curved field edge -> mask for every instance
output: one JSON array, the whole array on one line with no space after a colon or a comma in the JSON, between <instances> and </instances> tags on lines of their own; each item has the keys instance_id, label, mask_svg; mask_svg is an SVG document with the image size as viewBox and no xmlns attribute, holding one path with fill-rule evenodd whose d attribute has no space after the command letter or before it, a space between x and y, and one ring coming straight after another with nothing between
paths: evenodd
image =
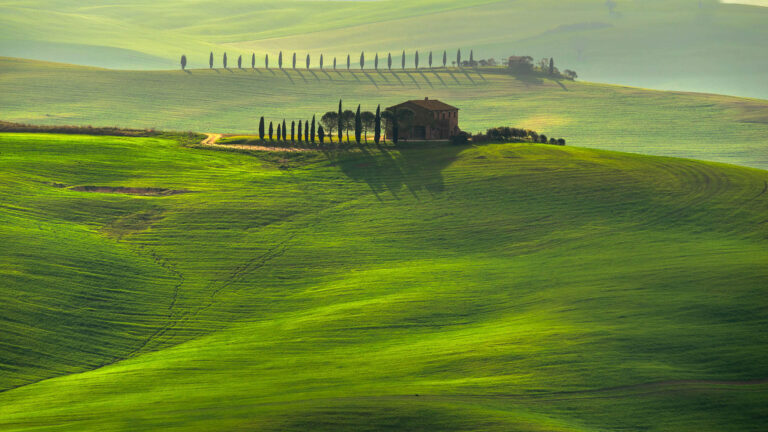
<instances>
[{"instance_id":1,"label":"curved field edge","mask_svg":"<svg viewBox=\"0 0 768 432\"><path fill-rule=\"evenodd\" d=\"M115 126L164 130L194 130L215 133L256 133L260 115L268 121L305 121L337 108L340 98L350 110L362 103L362 109L374 111L379 104L384 108L407 100L428 97L442 100L460 108L460 127L472 133L503 125L533 129L550 137L564 137L569 145L730 163L768 169L768 101L715 95L657 91L589 83L562 81L510 75L494 69L381 71L253 70L210 70L142 72L101 70L5 58L0 60L0 100L3 104L3 120L46 125L74 125Z\"/></svg>"},{"instance_id":2,"label":"curved field edge","mask_svg":"<svg viewBox=\"0 0 768 432\"><path fill-rule=\"evenodd\" d=\"M28 219L78 229L107 247L132 251L139 262L155 253L174 271L155 267L167 284L154 285L166 311L179 273L183 277L170 314L157 314L146 323L151 339L123 342L104 358L139 349L134 357L88 372L91 366L68 362L95 341L72 346L49 346L63 373L80 372L47 380L48 371L31 369L19 380L37 377L43 381L0 393L0 428L10 430L72 428L83 430L189 429L326 430L594 430L617 429L678 430L758 430L765 413L765 317L767 172L702 162L582 149L519 144L290 154L243 153L181 147L168 139L1 134L3 233L14 232L21 251L25 240L35 239L53 252L40 255L3 250L4 258L20 276L3 295L46 289L40 295L11 309L26 312L47 305L53 312L67 305L58 292L71 286L25 279L44 258L56 265L74 250L84 259L73 267L90 274L115 257L22 228ZM79 192L72 187L88 186L184 189L194 193L166 196ZM126 294L137 307L120 312L121 323L142 322L144 307L156 301L138 292ZM70 338L83 336L54 320L46 320L47 331ZM39 352L29 351L30 361L42 357ZM118 329L106 324L106 336Z\"/></svg>"}]
</instances>

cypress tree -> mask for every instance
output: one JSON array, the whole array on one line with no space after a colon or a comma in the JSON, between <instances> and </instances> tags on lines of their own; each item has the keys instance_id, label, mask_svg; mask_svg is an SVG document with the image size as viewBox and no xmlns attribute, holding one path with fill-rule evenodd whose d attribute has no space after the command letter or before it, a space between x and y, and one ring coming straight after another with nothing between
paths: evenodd
<instances>
[{"instance_id":1,"label":"cypress tree","mask_svg":"<svg viewBox=\"0 0 768 432\"><path fill-rule=\"evenodd\" d=\"M260 139L263 143L264 140L265 134L265 121L263 115L260 119L259 126L259 135Z\"/></svg>"},{"instance_id":2,"label":"cypress tree","mask_svg":"<svg viewBox=\"0 0 768 432\"><path fill-rule=\"evenodd\" d=\"M443 67L445 68L447 65L447 51L444 50L443 59Z\"/></svg>"},{"instance_id":3,"label":"cypress tree","mask_svg":"<svg viewBox=\"0 0 768 432\"><path fill-rule=\"evenodd\" d=\"M392 66L392 58L391 53L388 53L388 70L391 70Z\"/></svg>"},{"instance_id":4,"label":"cypress tree","mask_svg":"<svg viewBox=\"0 0 768 432\"><path fill-rule=\"evenodd\" d=\"M291 128L291 142L294 143L295 143L295 121L292 121Z\"/></svg>"},{"instance_id":5,"label":"cypress tree","mask_svg":"<svg viewBox=\"0 0 768 432\"><path fill-rule=\"evenodd\" d=\"M402 54L401 65L403 70L405 70L406 62L406 56L405 49Z\"/></svg>"},{"instance_id":6,"label":"cypress tree","mask_svg":"<svg viewBox=\"0 0 768 432\"><path fill-rule=\"evenodd\" d=\"M182 70L185 70L187 64L187 60L186 55L182 55L181 58L181 66Z\"/></svg>"},{"instance_id":7,"label":"cypress tree","mask_svg":"<svg viewBox=\"0 0 768 432\"><path fill-rule=\"evenodd\" d=\"M362 71L364 69L365 61L365 57L364 52L361 52L360 59L360 65Z\"/></svg>"},{"instance_id":8,"label":"cypress tree","mask_svg":"<svg viewBox=\"0 0 768 432\"><path fill-rule=\"evenodd\" d=\"M350 70L351 64L351 58L349 54L348 53L347 60L347 70Z\"/></svg>"},{"instance_id":9,"label":"cypress tree","mask_svg":"<svg viewBox=\"0 0 768 432\"><path fill-rule=\"evenodd\" d=\"M428 60L430 70L431 69L433 64L433 55L431 51L430 50Z\"/></svg>"},{"instance_id":10,"label":"cypress tree","mask_svg":"<svg viewBox=\"0 0 768 432\"><path fill-rule=\"evenodd\" d=\"M280 141L282 137L281 126L279 122L277 125L276 133L277 131L277 141Z\"/></svg>"},{"instance_id":11,"label":"cypress tree","mask_svg":"<svg viewBox=\"0 0 768 432\"><path fill-rule=\"evenodd\" d=\"M319 125L318 130L318 136L321 147L324 143L325 133L323 128L322 125Z\"/></svg>"},{"instance_id":12,"label":"cypress tree","mask_svg":"<svg viewBox=\"0 0 768 432\"><path fill-rule=\"evenodd\" d=\"M358 145L361 144L362 130L361 108L359 104L355 115L355 139Z\"/></svg>"},{"instance_id":13,"label":"cypress tree","mask_svg":"<svg viewBox=\"0 0 768 432\"><path fill-rule=\"evenodd\" d=\"M316 129L316 124L315 115L313 115L311 123L310 136L310 141L313 145L315 143Z\"/></svg>"},{"instance_id":14,"label":"cypress tree","mask_svg":"<svg viewBox=\"0 0 768 432\"><path fill-rule=\"evenodd\" d=\"M473 67L474 65L473 49L472 51L471 49L469 63L470 67Z\"/></svg>"},{"instance_id":15,"label":"cypress tree","mask_svg":"<svg viewBox=\"0 0 768 432\"><path fill-rule=\"evenodd\" d=\"M376 145L379 145L381 136L381 114L380 105L378 105L377 108L375 115L374 128L374 140Z\"/></svg>"},{"instance_id":16,"label":"cypress tree","mask_svg":"<svg viewBox=\"0 0 768 432\"><path fill-rule=\"evenodd\" d=\"M296 53L293 53L292 62L292 68L295 69L296 69L296 57L297 59Z\"/></svg>"},{"instance_id":17,"label":"cypress tree","mask_svg":"<svg viewBox=\"0 0 768 432\"><path fill-rule=\"evenodd\" d=\"M374 65L376 71L378 71L379 58L377 53L375 56Z\"/></svg>"},{"instance_id":18,"label":"cypress tree","mask_svg":"<svg viewBox=\"0 0 768 432\"><path fill-rule=\"evenodd\" d=\"M549 67L549 75L554 75L554 62L553 58L550 58Z\"/></svg>"},{"instance_id":19,"label":"cypress tree","mask_svg":"<svg viewBox=\"0 0 768 432\"><path fill-rule=\"evenodd\" d=\"M286 141L287 139L287 131L285 118L282 123L282 137L283 141Z\"/></svg>"},{"instance_id":20,"label":"cypress tree","mask_svg":"<svg viewBox=\"0 0 768 432\"><path fill-rule=\"evenodd\" d=\"M269 69L269 56L267 53L265 56L265 68L268 69Z\"/></svg>"},{"instance_id":21,"label":"cypress tree","mask_svg":"<svg viewBox=\"0 0 768 432\"><path fill-rule=\"evenodd\" d=\"M415 53L415 69L418 69L419 65L419 54L417 50Z\"/></svg>"},{"instance_id":22,"label":"cypress tree","mask_svg":"<svg viewBox=\"0 0 768 432\"><path fill-rule=\"evenodd\" d=\"M341 98L339 102L338 113L338 129L337 127L338 135L338 140L340 144L342 141L343 133L342 135L343 125L343 115L342 106L342 102Z\"/></svg>"},{"instance_id":23,"label":"cypress tree","mask_svg":"<svg viewBox=\"0 0 768 432\"><path fill-rule=\"evenodd\" d=\"M309 122L307 121L305 121L305 136L304 138L306 143L309 143Z\"/></svg>"},{"instance_id":24,"label":"cypress tree","mask_svg":"<svg viewBox=\"0 0 768 432\"><path fill-rule=\"evenodd\" d=\"M270 120L268 132L270 142L271 141L273 141L273 122L271 121Z\"/></svg>"},{"instance_id":25,"label":"cypress tree","mask_svg":"<svg viewBox=\"0 0 768 432\"><path fill-rule=\"evenodd\" d=\"M333 62L333 69L335 72L337 65L337 59L338 58L334 57Z\"/></svg>"},{"instance_id":26,"label":"cypress tree","mask_svg":"<svg viewBox=\"0 0 768 432\"><path fill-rule=\"evenodd\" d=\"M209 69L213 69L214 63L214 56L213 52L210 52L209 61Z\"/></svg>"},{"instance_id":27,"label":"cypress tree","mask_svg":"<svg viewBox=\"0 0 768 432\"><path fill-rule=\"evenodd\" d=\"M306 61L306 68L309 69L310 67L310 54L307 54Z\"/></svg>"},{"instance_id":28,"label":"cypress tree","mask_svg":"<svg viewBox=\"0 0 768 432\"><path fill-rule=\"evenodd\" d=\"M256 62L255 52L254 54L253 52L251 61L252 69L255 69L255 60Z\"/></svg>"},{"instance_id":29,"label":"cypress tree","mask_svg":"<svg viewBox=\"0 0 768 432\"><path fill-rule=\"evenodd\" d=\"M279 69L282 69L283 65L283 54L281 50L279 53L278 59L278 63Z\"/></svg>"},{"instance_id":30,"label":"cypress tree","mask_svg":"<svg viewBox=\"0 0 768 432\"><path fill-rule=\"evenodd\" d=\"M223 55L223 66L226 70L227 66L227 56L226 51Z\"/></svg>"},{"instance_id":31,"label":"cypress tree","mask_svg":"<svg viewBox=\"0 0 768 432\"><path fill-rule=\"evenodd\" d=\"M460 48L457 52L457 66L460 67L461 67L461 52Z\"/></svg>"},{"instance_id":32,"label":"cypress tree","mask_svg":"<svg viewBox=\"0 0 768 432\"><path fill-rule=\"evenodd\" d=\"M323 54L320 55L319 63L320 69L323 70L324 60Z\"/></svg>"},{"instance_id":33,"label":"cypress tree","mask_svg":"<svg viewBox=\"0 0 768 432\"><path fill-rule=\"evenodd\" d=\"M242 69L242 55L239 55L237 62L238 68L238 69Z\"/></svg>"},{"instance_id":34,"label":"cypress tree","mask_svg":"<svg viewBox=\"0 0 768 432\"><path fill-rule=\"evenodd\" d=\"M302 140L302 121L299 121L298 123L298 127L297 142L301 142Z\"/></svg>"}]
</instances>

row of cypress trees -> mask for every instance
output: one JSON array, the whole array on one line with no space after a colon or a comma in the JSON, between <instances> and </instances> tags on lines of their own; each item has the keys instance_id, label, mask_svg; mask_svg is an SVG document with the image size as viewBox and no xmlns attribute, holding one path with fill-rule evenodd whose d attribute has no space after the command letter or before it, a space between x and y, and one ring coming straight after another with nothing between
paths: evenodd
<instances>
[{"instance_id":1,"label":"row of cypress trees","mask_svg":"<svg viewBox=\"0 0 768 432\"><path fill-rule=\"evenodd\" d=\"M324 144L326 137L333 143L333 134L327 134L322 124L317 123L315 114L311 121L291 121L290 128L290 140L288 136L288 125L285 119L275 125L274 121L269 121L268 126L264 117L260 118L258 131L259 139L263 142L269 141L276 142L304 143L313 146L318 140L320 145ZM348 129L345 126L345 113L342 100L339 100L338 113L330 112L323 116L322 122L326 123L326 127L332 131L336 129L338 133L338 142L341 143L343 139L343 132ZM363 143L363 121L360 104L358 105L354 118L354 134L355 142L359 145ZM374 115L374 141L376 145L382 143L382 132L381 128L382 118L382 112L379 104ZM397 144L397 123L395 119L393 142ZM335 127L331 126L331 122L336 122ZM349 143L349 137L347 133L347 140Z\"/></svg>"},{"instance_id":2,"label":"row of cypress trees","mask_svg":"<svg viewBox=\"0 0 768 432\"><path fill-rule=\"evenodd\" d=\"M420 60L419 51L415 51L413 58L413 62L415 69L419 69L420 65ZM363 51L360 55L359 61L360 69L364 71L366 62L365 52ZM455 65L461 67L462 63L462 56L461 49L457 50ZM401 69L406 70L407 56L405 49L401 56ZM387 54L387 69L391 71L393 64L393 59L391 53ZM279 69L283 69L283 51L278 54L277 64ZM433 68L433 52L429 50L427 63L429 68ZM228 69L228 57L226 51L222 57L222 64L224 69ZM379 70L379 56L377 52L374 57L373 66L374 70ZM442 55L442 67L447 67L448 58L447 51L444 51ZM209 68L214 69L215 63L215 59L212 51L209 56ZM297 64L297 54L293 52L291 67L296 70ZM186 55L181 55L181 66L183 71L186 67L187 63L187 59ZM307 54L305 63L306 69L311 69L311 55ZM242 70L243 62L243 58L240 54L237 59L237 68ZM351 70L351 55L348 54L346 58L346 66L347 70ZM251 57L251 68L256 69L256 56L254 52ZM323 54L320 54L319 61L319 67L321 70L325 67ZM266 54L264 60L265 66L268 70L270 66L269 54ZM473 50L470 50L469 65L475 64ZM332 66L333 70L337 70L337 58L334 56Z\"/></svg>"}]
</instances>

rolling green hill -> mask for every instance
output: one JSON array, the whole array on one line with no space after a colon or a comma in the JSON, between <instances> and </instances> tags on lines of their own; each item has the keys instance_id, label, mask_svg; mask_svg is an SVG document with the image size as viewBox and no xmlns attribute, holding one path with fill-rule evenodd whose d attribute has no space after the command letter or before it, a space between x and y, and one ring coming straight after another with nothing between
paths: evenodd
<instances>
[{"instance_id":1,"label":"rolling green hill","mask_svg":"<svg viewBox=\"0 0 768 432\"><path fill-rule=\"evenodd\" d=\"M762 72L768 67L768 26L768 8L720 3L715 0L617 0L611 11L602 0L423 0L401 1L211 0L119 1L1 0L0 5L0 55L126 69L176 69L180 55L186 53L194 67L207 67L208 53L214 51L218 59L225 50L231 56L256 52L260 66L265 53L298 52L300 61L307 55L345 58L350 51L355 62L360 51L395 54L398 65L401 50L407 50L411 61L414 50L441 52L448 49L453 60L456 48L474 49L477 57L501 59L513 54L555 58L559 65L577 70L586 80L663 89L696 91L768 98L768 89Z\"/></svg>"},{"instance_id":2,"label":"rolling green hill","mask_svg":"<svg viewBox=\"0 0 768 432\"><path fill-rule=\"evenodd\" d=\"M513 144L466 147L372 148L350 152L244 153L182 147L172 138L133 138L0 133L0 390L0 430L146 430L371 431L375 430L538 431L760 431L764 426L768 388L768 306L765 292L768 280L768 172L729 165L568 147Z\"/></svg>"},{"instance_id":3,"label":"rolling green hill","mask_svg":"<svg viewBox=\"0 0 768 432\"><path fill-rule=\"evenodd\" d=\"M79 124L235 133L254 133L257 129L259 115L276 120L307 119L336 108L340 97L351 110L361 103L364 109L375 110L377 103L385 107L410 99L428 97L442 100L460 108L460 127L473 133L501 125L527 127L552 136L565 137L571 145L650 154L692 158L768 168L768 101L714 95L664 92L579 82L557 81L504 74L495 69L386 72L342 72L306 70L209 70L144 72L103 70L12 59L0 59L0 102L3 106L2 119L39 124Z\"/></svg>"}]
</instances>

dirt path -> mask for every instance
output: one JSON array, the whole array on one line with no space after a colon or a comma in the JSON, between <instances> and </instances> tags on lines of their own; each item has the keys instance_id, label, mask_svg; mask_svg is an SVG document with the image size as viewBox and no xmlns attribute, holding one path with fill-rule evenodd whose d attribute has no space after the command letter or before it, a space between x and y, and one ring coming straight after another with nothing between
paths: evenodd
<instances>
[{"instance_id":1,"label":"dirt path","mask_svg":"<svg viewBox=\"0 0 768 432\"><path fill-rule=\"evenodd\" d=\"M224 134L205 133L206 137L201 143L203 145L222 148L232 148L246 150L269 151L294 152L305 152L312 151L312 149L289 147L272 147L256 145L228 144L227 145L221 144L217 144L218 140L222 138Z\"/></svg>"}]
</instances>

